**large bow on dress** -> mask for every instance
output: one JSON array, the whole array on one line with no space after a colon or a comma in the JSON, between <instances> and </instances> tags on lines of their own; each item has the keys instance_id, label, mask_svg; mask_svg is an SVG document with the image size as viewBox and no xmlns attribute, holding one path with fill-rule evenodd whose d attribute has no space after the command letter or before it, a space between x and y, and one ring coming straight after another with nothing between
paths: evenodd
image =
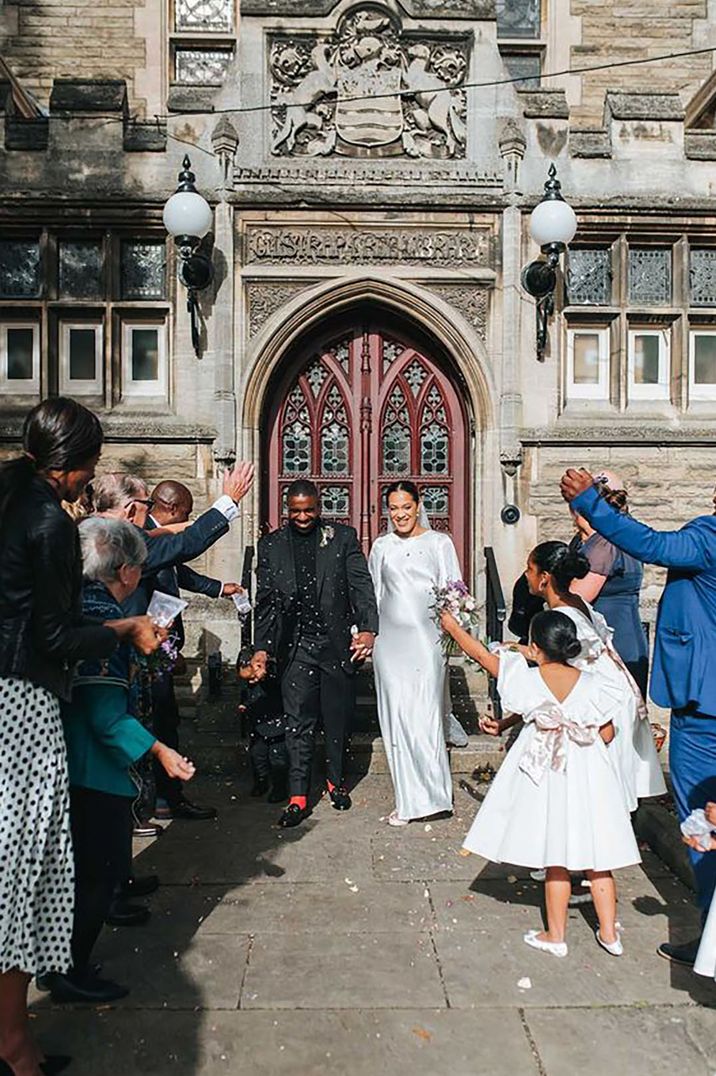
<instances>
[{"instance_id":1,"label":"large bow on dress","mask_svg":"<svg viewBox=\"0 0 716 1076\"><path fill-rule=\"evenodd\" d=\"M566 751L568 738L580 746L588 746L594 743L600 731L597 724L582 725L568 718L558 705L547 704L529 714L528 720L535 724L536 730L532 742L520 760L519 767L538 786L548 769L557 772L564 772L566 765Z\"/></svg>"}]
</instances>

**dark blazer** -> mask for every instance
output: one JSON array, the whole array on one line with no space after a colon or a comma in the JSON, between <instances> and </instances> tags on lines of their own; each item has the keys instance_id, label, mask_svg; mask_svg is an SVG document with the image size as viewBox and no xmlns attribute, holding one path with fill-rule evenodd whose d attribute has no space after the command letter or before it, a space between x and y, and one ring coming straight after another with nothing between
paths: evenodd
<instances>
[{"instance_id":1,"label":"dark blazer","mask_svg":"<svg viewBox=\"0 0 716 1076\"><path fill-rule=\"evenodd\" d=\"M654 663L650 688L650 696L657 705L679 709L691 707L705 714L716 716L716 663L714 659L716 644L716 516L697 517L676 532L658 532L611 508L592 486L572 501L573 509L585 517L597 531L619 548L642 562L660 565L669 568L666 585L659 604L655 638Z\"/></svg>"},{"instance_id":2,"label":"dark blazer","mask_svg":"<svg viewBox=\"0 0 716 1076\"><path fill-rule=\"evenodd\" d=\"M319 536L316 560L317 589L320 608L326 623L329 635L339 654L346 671L353 671L355 666L350 662L351 627L355 624L360 631L378 632L378 615L374 589L365 557L359 545L355 529L338 523L329 524L319 521ZM297 584L289 528L285 526L261 539L258 544L257 589L255 608L254 645L257 650L265 650L276 657L280 668L285 668L295 652L299 639Z\"/></svg>"},{"instance_id":3,"label":"dark blazer","mask_svg":"<svg viewBox=\"0 0 716 1076\"><path fill-rule=\"evenodd\" d=\"M146 580L147 589L150 599L152 591L157 590L178 597L180 588L195 593L203 594L212 598L217 598L221 595L222 585L221 581L212 578L198 573L185 564L166 566L158 571L155 576ZM172 627L172 631L177 637L177 646L180 651L184 644L185 636L182 618L180 614L175 620ZM147 519L146 530L151 531L158 526L151 517ZM152 537L149 541L149 547L154 542L160 539Z\"/></svg>"},{"instance_id":4,"label":"dark blazer","mask_svg":"<svg viewBox=\"0 0 716 1076\"><path fill-rule=\"evenodd\" d=\"M70 698L73 667L81 659L108 657L118 644L118 636L99 621L84 617L81 605L82 566L77 526L62 508L51 486L41 478L35 476L29 488L14 498L6 510L0 540L0 676L24 678L64 699Z\"/></svg>"},{"instance_id":5,"label":"dark blazer","mask_svg":"<svg viewBox=\"0 0 716 1076\"><path fill-rule=\"evenodd\" d=\"M186 562L194 559L204 552L229 530L229 524L224 515L215 508L207 511L181 533L148 538L144 533L148 554L142 572L142 577L138 588L123 605L127 615L136 615L145 613L154 589L162 589L155 579L162 569L178 567Z\"/></svg>"}]
</instances>

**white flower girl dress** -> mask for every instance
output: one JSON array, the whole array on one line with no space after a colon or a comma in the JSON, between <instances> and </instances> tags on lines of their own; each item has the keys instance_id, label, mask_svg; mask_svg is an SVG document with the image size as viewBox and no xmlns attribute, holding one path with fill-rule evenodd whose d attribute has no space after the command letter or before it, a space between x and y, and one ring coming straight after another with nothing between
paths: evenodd
<instances>
[{"instance_id":1,"label":"white flower girl dress","mask_svg":"<svg viewBox=\"0 0 716 1076\"><path fill-rule=\"evenodd\" d=\"M538 668L531 668L520 653L501 652L498 687L504 709L522 714L525 726L503 762L463 844L468 850L494 862L505 862L536 869L559 865L575 872L587 870L606 871L641 862L613 759L598 732L624 703L624 698L604 699L602 678L584 670L567 698L560 703L547 686Z\"/></svg>"}]
</instances>

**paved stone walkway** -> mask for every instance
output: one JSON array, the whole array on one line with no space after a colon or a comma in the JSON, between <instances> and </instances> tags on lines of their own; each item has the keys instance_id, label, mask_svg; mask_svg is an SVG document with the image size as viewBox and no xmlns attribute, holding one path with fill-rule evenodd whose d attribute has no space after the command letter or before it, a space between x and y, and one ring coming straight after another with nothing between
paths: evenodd
<instances>
[{"instance_id":1,"label":"paved stone walkway","mask_svg":"<svg viewBox=\"0 0 716 1076\"><path fill-rule=\"evenodd\" d=\"M576 1076L715 1076L716 1068L716 986L656 957L655 946L664 939L686 940L698 925L690 894L651 853L645 851L643 867L620 872L620 907L627 955L617 960L596 947L591 907L570 912L569 957L562 961L526 948L522 932L540 925L541 887L520 870L494 866L458 851L483 789L462 782L453 819L390 830L384 820L392 805L388 777L368 776L354 790L354 810L341 816L323 800L303 827L282 834L273 824L281 810L249 799L244 780L196 781L195 799L220 805L218 823L172 823L162 837L138 853L136 872L158 871L164 885L151 900L153 918L148 927L106 931L96 953L110 975L133 986L130 998L113 1008L61 1008L34 994L35 1026L46 1048L74 1053L72 1076L153 1074L271 1076L388 1076Z\"/></svg>"}]
</instances>

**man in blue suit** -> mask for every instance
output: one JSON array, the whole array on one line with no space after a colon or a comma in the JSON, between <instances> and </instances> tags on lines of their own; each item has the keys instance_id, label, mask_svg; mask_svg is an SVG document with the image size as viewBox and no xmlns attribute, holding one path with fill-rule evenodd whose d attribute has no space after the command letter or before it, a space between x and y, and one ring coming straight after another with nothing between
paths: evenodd
<instances>
[{"instance_id":1,"label":"man in blue suit","mask_svg":"<svg viewBox=\"0 0 716 1076\"><path fill-rule=\"evenodd\" d=\"M186 564L172 562L153 574L144 572L142 581L148 598L156 590L178 597L181 589L213 598L228 597L241 591L240 585L234 582L222 582L195 571ZM150 496L152 506L144 528L149 531L170 525L187 523L193 511L193 496L187 486L167 479L155 487ZM174 686L174 675L170 672L155 680L152 685L153 730L158 739L179 751L179 713ZM158 818L177 818L193 820L208 820L217 817L216 808L199 806L184 798L181 780L168 776L162 767L154 765L157 796L167 806L158 806L155 813ZM180 614L173 622L172 633L176 638L176 648L180 655L176 671L183 665L182 651L185 640L183 621ZM154 543L162 541L160 535L147 542L150 556Z\"/></svg>"},{"instance_id":2,"label":"man in blue suit","mask_svg":"<svg viewBox=\"0 0 716 1076\"><path fill-rule=\"evenodd\" d=\"M561 492L574 510L586 518L594 529L615 545L642 562L668 567L667 582L658 607L650 696L657 705L671 708L669 763L679 821L709 801L716 801L716 514L699 516L675 532L659 532L611 508L600 496L588 471L568 470L561 480ZM690 850L699 903L705 916L716 886L716 853L703 854ZM698 941L685 946L661 945L658 950L661 955L681 964L693 964Z\"/></svg>"}]
</instances>

